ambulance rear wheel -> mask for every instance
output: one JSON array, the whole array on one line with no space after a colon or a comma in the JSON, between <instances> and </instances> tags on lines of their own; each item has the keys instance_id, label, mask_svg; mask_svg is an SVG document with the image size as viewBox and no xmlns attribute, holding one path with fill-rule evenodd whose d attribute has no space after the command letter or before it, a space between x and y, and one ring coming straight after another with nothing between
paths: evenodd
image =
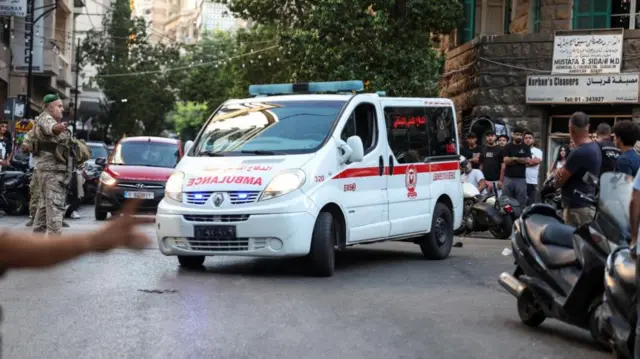
<instances>
[{"instance_id":1,"label":"ambulance rear wheel","mask_svg":"<svg viewBox=\"0 0 640 359\"><path fill-rule=\"evenodd\" d=\"M451 211L442 203L437 203L433 212L431 231L419 242L423 255L428 259L439 260L444 259L448 256L452 248L454 236L453 233L453 223Z\"/></svg>"},{"instance_id":2,"label":"ambulance rear wheel","mask_svg":"<svg viewBox=\"0 0 640 359\"><path fill-rule=\"evenodd\" d=\"M321 212L318 216L313 230L310 251L308 258L311 274L320 277L332 277L335 271L335 249L337 234L337 226L331 213L327 212Z\"/></svg>"}]
</instances>

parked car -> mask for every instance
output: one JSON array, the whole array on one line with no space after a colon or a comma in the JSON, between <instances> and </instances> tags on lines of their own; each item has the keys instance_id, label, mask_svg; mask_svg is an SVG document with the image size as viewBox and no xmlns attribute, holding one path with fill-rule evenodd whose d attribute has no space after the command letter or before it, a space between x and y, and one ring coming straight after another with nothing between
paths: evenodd
<instances>
[{"instance_id":1,"label":"parked car","mask_svg":"<svg viewBox=\"0 0 640 359\"><path fill-rule=\"evenodd\" d=\"M113 151L115 147L115 145L107 145L107 149L109 154L111 154Z\"/></svg>"},{"instance_id":2,"label":"parked car","mask_svg":"<svg viewBox=\"0 0 640 359\"><path fill-rule=\"evenodd\" d=\"M110 152L107 147L105 143L101 142L87 142L87 144L90 149L92 153L90 159L85 162L85 166L91 165L95 164L96 159L101 158L107 159Z\"/></svg>"},{"instance_id":3,"label":"parked car","mask_svg":"<svg viewBox=\"0 0 640 359\"><path fill-rule=\"evenodd\" d=\"M100 176L103 170L110 152L108 150L107 146L102 142L87 142L87 144L91 150L91 158L84 163L84 167L82 173L85 181L83 185L84 193L85 193L83 202L88 203L94 203Z\"/></svg>"},{"instance_id":4,"label":"parked car","mask_svg":"<svg viewBox=\"0 0 640 359\"><path fill-rule=\"evenodd\" d=\"M109 213L118 213L126 199L143 199L140 212L155 212L159 203L164 197L165 184L184 153L179 140L156 137L128 137L120 140L106 162L104 170L100 176L95 203L95 220L104 220Z\"/></svg>"}]
</instances>

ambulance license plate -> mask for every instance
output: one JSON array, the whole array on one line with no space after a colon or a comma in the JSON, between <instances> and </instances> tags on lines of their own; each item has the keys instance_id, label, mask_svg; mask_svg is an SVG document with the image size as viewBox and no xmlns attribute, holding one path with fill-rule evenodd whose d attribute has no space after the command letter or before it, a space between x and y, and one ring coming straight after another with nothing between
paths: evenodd
<instances>
[{"instance_id":1,"label":"ambulance license plate","mask_svg":"<svg viewBox=\"0 0 640 359\"><path fill-rule=\"evenodd\" d=\"M194 228L194 237L197 239L236 239L236 227L229 225L195 225Z\"/></svg>"}]
</instances>

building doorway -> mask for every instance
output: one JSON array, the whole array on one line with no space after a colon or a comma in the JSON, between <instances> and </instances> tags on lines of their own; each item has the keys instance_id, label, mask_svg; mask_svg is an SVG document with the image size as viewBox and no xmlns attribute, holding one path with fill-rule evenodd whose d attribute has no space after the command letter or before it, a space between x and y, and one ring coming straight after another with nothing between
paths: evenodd
<instances>
[{"instance_id":1,"label":"building doorway","mask_svg":"<svg viewBox=\"0 0 640 359\"><path fill-rule=\"evenodd\" d=\"M547 142L546 155L546 163L548 168L558 155L559 148L563 145L569 146L570 140L568 126L570 115L551 115L549 123L549 138ZM590 115L590 132L594 138L597 127L600 123L608 123L612 128L619 120L632 120L632 114L620 114L618 115Z\"/></svg>"}]
</instances>

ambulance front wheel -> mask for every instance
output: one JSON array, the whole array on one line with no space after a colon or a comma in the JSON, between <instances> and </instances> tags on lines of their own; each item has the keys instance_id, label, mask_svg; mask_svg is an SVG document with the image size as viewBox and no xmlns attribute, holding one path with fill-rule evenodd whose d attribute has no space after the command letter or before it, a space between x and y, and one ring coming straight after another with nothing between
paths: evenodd
<instances>
[{"instance_id":1,"label":"ambulance front wheel","mask_svg":"<svg viewBox=\"0 0 640 359\"><path fill-rule=\"evenodd\" d=\"M447 206L442 203L437 203L433 213L431 230L419 243L423 254L427 259L440 260L448 257L452 247L454 235L453 232L453 220L451 212Z\"/></svg>"},{"instance_id":2,"label":"ambulance front wheel","mask_svg":"<svg viewBox=\"0 0 640 359\"><path fill-rule=\"evenodd\" d=\"M311 274L320 277L332 277L335 271L335 249L337 234L337 226L331 213L327 212L320 212L315 224L312 235L310 251L308 258Z\"/></svg>"}]
</instances>

